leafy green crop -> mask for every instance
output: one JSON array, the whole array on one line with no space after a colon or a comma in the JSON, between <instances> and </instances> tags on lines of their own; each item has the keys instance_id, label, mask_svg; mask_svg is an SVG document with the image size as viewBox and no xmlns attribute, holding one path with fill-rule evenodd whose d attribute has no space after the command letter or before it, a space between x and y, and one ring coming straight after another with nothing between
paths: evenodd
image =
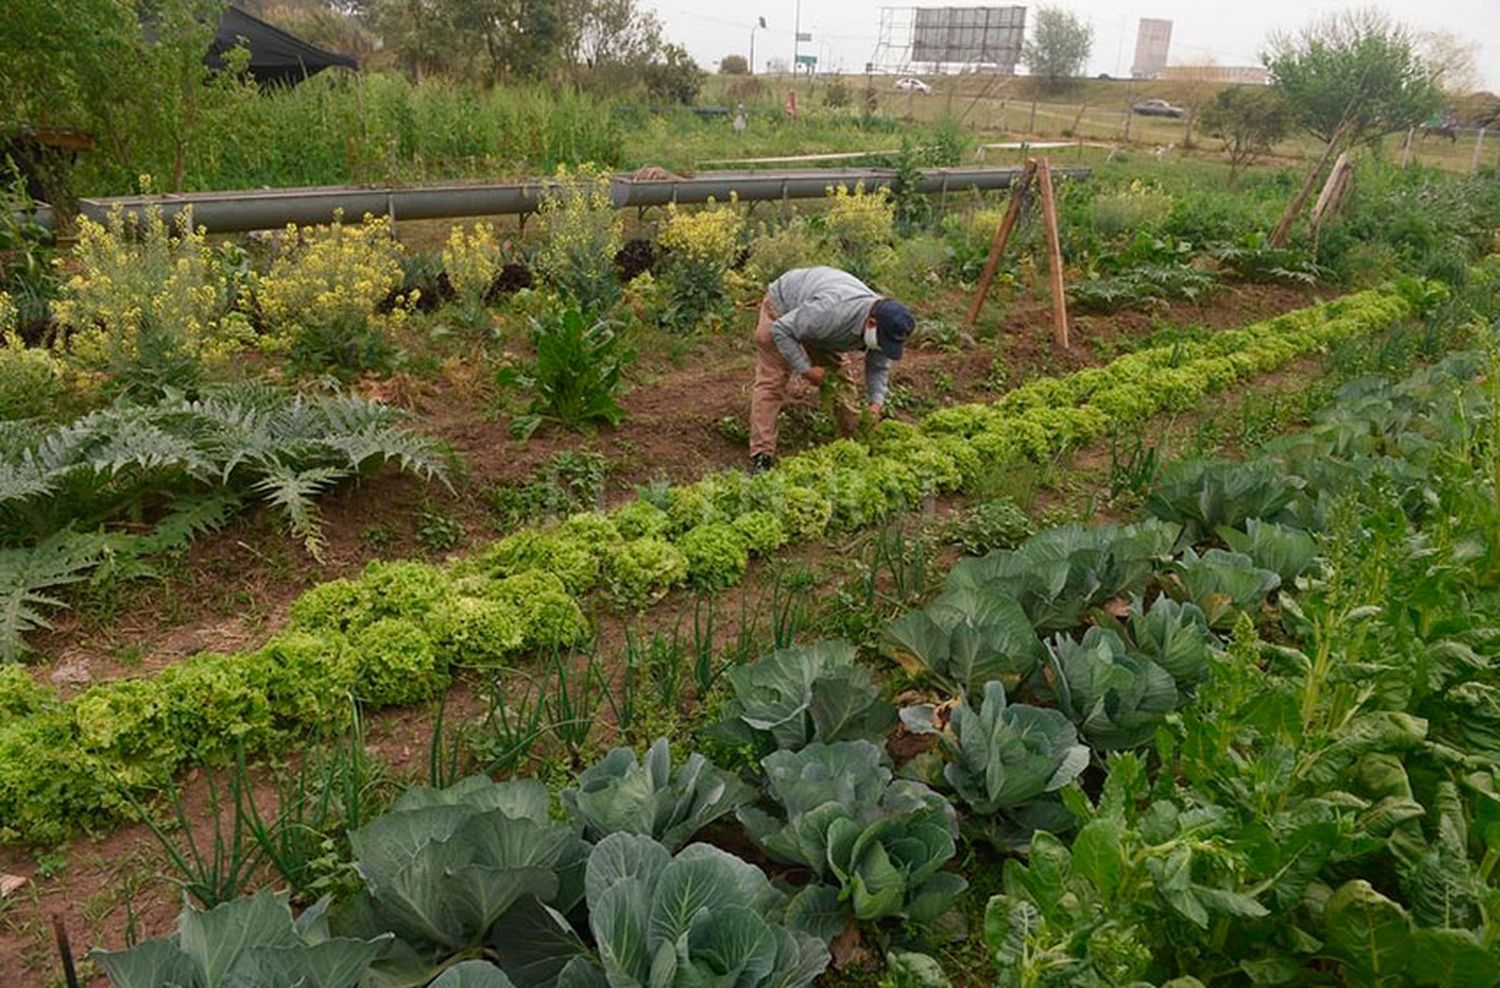
<instances>
[{"instance_id":1,"label":"leafy green crop","mask_svg":"<svg viewBox=\"0 0 1500 988\"><path fill-rule=\"evenodd\" d=\"M597 960L581 955L569 961L558 981L560 988L607 984L612 988L645 988L651 986L733 985L742 988L803 988L812 984L827 966L830 957L821 939L782 924L786 901L758 868L708 844L692 844L673 857L663 846L641 835L615 833L600 841L590 856L585 877L589 923L597 948Z\"/></svg>"},{"instance_id":2,"label":"leafy green crop","mask_svg":"<svg viewBox=\"0 0 1500 988\"><path fill-rule=\"evenodd\" d=\"M92 950L89 957L105 972L114 988L191 988L246 985L261 988L354 988L362 983L371 964L387 949L393 937L386 932L366 939L332 936L326 914L330 900L321 900L294 920L285 897L262 891L252 896L229 901L207 911L188 906L179 916L177 932L170 938L145 941L121 951Z\"/></svg>"},{"instance_id":3,"label":"leafy green crop","mask_svg":"<svg viewBox=\"0 0 1500 988\"><path fill-rule=\"evenodd\" d=\"M674 851L707 825L755 799L753 791L735 777L719 769L697 752L673 770L667 739L657 739L641 762L630 748L615 748L599 763L580 774L577 787L564 790L561 797L574 819L582 824L586 838L597 841L610 834L620 832L649 836Z\"/></svg>"},{"instance_id":4,"label":"leafy green crop","mask_svg":"<svg viewBox=\"0 0 1500 988\"><path fill-rule=\"evenodd\" d=\"M423 985L448 959L481 946L499 921L523 899L533 898L565 914L582 898L587 845L568 827L550 819L550 795L541 784L530 780L498 783L476 775L442 791L417 787L401 795L387 812L349 836L364 889L330 913L334 931L362 938L389 931L399 938L374 967L389 984Z\"/></svg>"},{"instance_id":5,"label":"leafy green crop","mask_svg":"<svg viewBox=\"0 0 1500 988\"><path fill-rule=\"evenodd\" d=\"M826 641L778 650L748 665L731 668L726 673L733 695L726 705L724 720L714 728L716 734L732 743L749 744L766 753L779 748L797 750L814 741L878 740L896 721L895 709L883 701L868 669L855 663L856 648L847 642Z\"/></svg>"},{"instance_id":6,"label":"leafy green crop","mask_svg":"<svg viewBox=\"0 0 1500 988\"><path fill-rule=\"evenodd\" d=\"M1189 688L1208 674L1210 656L1216 642L1203 611L1194 604L1177 602L1167 597L1159 597L1147 610L1142 611L1140 601L1134 602L1130 618L1130 633L1136 649L1170 674L1180 690Z\"/></svg>"},{"instance_id":7,"label":"leafy green crop","mask_svg":"<svg viewBox=\"0 0 1500 988\"><path fill-rule=\"evenodd\" d=\"M1269 594L1280 586L1280 578L1275 572L1257 567L1248 555L1211 548L1201 555L1188 548L1175 565L1175 574L1185 598L1195 604L1206 616L1211 627L1220 627L1230 623L1237 612L1259 609Z\"/></svg>"},{"instance_id":8,"label":"leafy green crop","mask_svg":"<svg viewBox=\"0 0 1500 988\"><path fill-rule=\"evenodd\" d=\"M568 428L590 430L600 423L616 426L623 422L626 414L617 397L623 386L623 371L635 360L635 352L608 321L592 321L582 310L572 308L533 319L530 338L537 354L531 366L513 366L501 370L498 380L503 387L519 386L533 393L527 410L512 420L511 431L519 439L528 439L544 421L551 421Z\"/></svg>"},{"instance_id":9,"label":"leafy green crop","mask_svg":"<svg viewBox=\"0 0 1500 988\"><path fill-rule=\"evenodd\" d=\"M884 635L896 658L917 672L925 672L956 696L975 695L990 681L1009 676L1013 682L1032 673L1042 654L1042 646L1025 612L1010 596L982 589L960 588L949 591L927 607L909 612L886 627Z\"/></svg>"},{"instance_id":10,"label":"leafy green crop","mask_svg":"<svg viewBox=\"0 0 1500 988\"><path fill-rule=\"evenodd\" d=\"M605 566L605 580L612 597L622 606L641 610L663 598L671 588L684 582L688 574L688 560L676 546L659 537L642 537L626 542L613 551Z\"/></svg>"},{"instance_id":11,"label":"leafy green crop","mask_svg":"<svg viewBox=\"0 0 1500 988\"><path fill-rule=\"evenodd\" d=\"M1271 464L1260 461L1245 462L1225 460L1187 460L1166 465L1145 503L1146 510L1157 518L1183 525L1189 541L1196 543L1222 527L1241 528L1248 519L1274 520L1297 494L1297 482Z\"/></svg>"},{"instance_id":12,"label":"leafy green crop","mask_svg":"<svg viewBox=\"0 0 1500 988\"><path fill-rule=\"evenodd\" d=\"M1042 675L1046 687L1056 698L1059 709L1074 722L1090 745L1106 750L1138 746L1150 741L1159 725L1177 706L1178 694L1173 678L1165 669L1146 657L1128 654L1124 642L1112 631L1096 627L1088 630L1079 643L1066 636L1057 636L1050 645L1048 662Z\"/></svg>"},{"instance_id":13,"label":"leafy green crop","mask_svg":"<svg viewBox=\"0 0 1500 988\"><path fill-rule=\"evenodd\" d=\"M1021 704L1008 704L1002 683L990 682L983 687L983 699L977 709L962 701L952 709L947 725L937 724L934 707L908 708L902 711L902 722L915 733L937 733L946 762L942 775L975 814L990 815L1016 807L1068 785L1087 767L1089 756L1072 723L1060 711Z\"/></svg>"},{"instance_id":14,"label":"leafy green crop","mask_svg":"<svg viewBox=\"0 0 1500 988\"><path fill-rule=\"evenodd\" d=\"M743 535L730 524L722 522L708 522L696 526L685 533L679 541L678 546L687 561L688 578L694 585L704 589L720 589L738 583L748 564L748 545Z\"/></svg>"},{"instance_id":15,"label":"leafy green crop","mask_svg":"<svg viewBox=\"0 0 1500 988\"><path fill-rule=\"evenodd\" d=\"M961 876L941 869L956 851L957 819L949 802L920 783L892 779L891 771L883 766L881 751L866 740L831 744L813 743L797 752L777 751L763 760L770 795L782 807L783 819L749 807L740 810L740 819L752 837L776 859L809 867L820 878L838 883L837 900L861 922L900 916L919 923L934 922L951 908L968 883ZM835 918L819 929L831 935L841 925ZM828 908L808 906L808 911L827 916ZM813 892L803 904L826 896Z\"/></svg>"}]
</instances>

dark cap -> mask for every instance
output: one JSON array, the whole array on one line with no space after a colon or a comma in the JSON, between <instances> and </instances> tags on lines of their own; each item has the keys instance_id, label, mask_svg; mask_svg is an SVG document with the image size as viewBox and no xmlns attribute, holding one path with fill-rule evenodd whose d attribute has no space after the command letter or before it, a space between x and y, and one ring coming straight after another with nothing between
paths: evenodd
<instances>
[{"instance_id":1,"label":"dark cap","mask_svg":"<svg viewBox=\"0 0 1500 988\"><path fill-rule=\"evenodd\" d=\"M876 323L877 339L880 349L890 360L901 360L903 353L903 343L915 328L914 316L902 303L893 299L881 299L872 306L871 314Z\"/></svg>"}]
</instances>

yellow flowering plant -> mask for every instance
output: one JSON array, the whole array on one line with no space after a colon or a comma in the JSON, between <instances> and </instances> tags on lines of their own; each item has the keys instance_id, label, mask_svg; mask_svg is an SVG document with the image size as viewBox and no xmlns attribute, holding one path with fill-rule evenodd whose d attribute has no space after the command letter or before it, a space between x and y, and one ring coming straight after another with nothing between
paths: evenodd
<instances>
[{"instance_id":1,"label":"yellow flowering plant","mask_svg":"<svg viewBox=\"0 0 1500 988\"><path fill-rule=\"evenodd\" d=\"M679 331L691 330L721 305L725 297L725 277L734 264L741 247L744 219L735 208L736 200L732 198L728 205L718 205L711 198L703 210L685 212L672 203L658 233L658 242L666 253L662 273L667 299L660 321L667 328Z\"/></svg>"},{"instance_id":2,"label":"yellow flowering plant","mask_svg":"<svg viewBox=\"0 0 1500 988\"><path fill-rule=\"evenodd\" d=\"M844 185L829 188L829 207L823 218L824 229L842 252L845 267L860 277L869 277L872 257L879 247L892 245L894 236L895 207L891 200L889 189L884 187L867 193L861 181L852 192Z\"/></svg>"},{"instance_id":3,"label":"yellow flowering plant","mask_svg":"<svg viewBox=\"0 0 1500 988\"><path fill-rule=\"evenodd\" d=\"M67 391L65 369L61 361L48 349L27 347L16 329L16 308L8 294L0 292L0 421L48 417L57 410Z\"/></svg>"},{"instance_id":4,"label":"yellow flowering plant","mask_svg":"<svg viewBox=\"0 0 1500 988\"><path fill-rule=\"evenodd\" d=\"M539 217L546 237L536 259L538 270L563 294L569 297L586 313L600 314L613 306L620 296L620 286L613 260L623 244L623 224L609 196L609 174L594 165L585 164L570 172L565 166L559 166L555 179L540 204Z\"/></svg>"},{"instance_id":5,"label":"yellow flowering plant","mask_svg":"<svg viewBox=\"0 0 1500 988\"><path fill-rule=\"evenodd\" d=\"M159 393L165 387L190 385L198 378L204 364L221 362L247 342L235 322L225 322L229 300L225 282L202 229L193 229L190 210L184 209L169 223L154 205L140 219L117 208L101 223L80 217L77 242L71 255L76 272L65 281L54 313L59 324L69 331L67 347L73 358L86 369L103 372L117 388L134 393Z\"/></svg>"},{"instance_id":6,"label":"yellow flowering plant","mask_svg":"<svg viewBox=\"0 0 1500 988\"><path fill-rule=\"evenodd\" d=\"M345 224L338 217L331 225L300 228L288 225L280 249L266 273L258 279L256 298L270 333L267 344L290 351L294 365L307 370L339 369L353 371L386 368L394 352L385 327L402 319L415 300L410 294L382 319L379 310L403 285L402 246L393 238L389 218L366 215L360 224Z\"/></svg>"},{"instance_id":7,"label":"yellow flowering plant","mask_svg":"<svg viewBox=\"0 0 1500 988\"><path fill-rule=\"evenodd\" d=\"M488 322L485 305L488 295L505 262L503 246L497 237L493 223L477 222L467 229L460 224L453 227L441 255L444 272L456 298L458 319L467 325L481 326Z\"/></svg>"}]
</instances>

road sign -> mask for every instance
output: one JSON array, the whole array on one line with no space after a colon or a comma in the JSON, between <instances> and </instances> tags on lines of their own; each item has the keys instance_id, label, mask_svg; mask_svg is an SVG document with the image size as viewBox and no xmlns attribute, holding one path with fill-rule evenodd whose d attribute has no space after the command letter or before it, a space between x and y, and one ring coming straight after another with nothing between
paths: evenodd
<instances>
[{"instance_id":1,"label":"road sign","mask_svg":"<svg viewBox=\"0 0 1500 988\"><path fill-rule=\"evenodd\" d=\"M803 42L811 42L813 39L811 32L798 32L796 35L796 41L800 43Z\"/></svg>"},{"instance_id":2,"label":"road sign","mask_svg":"<svg viewBox=\"0 0 1500 988\"><path fill-rule=\"evenodd\" d=\"M799 54L795 57L798 65L816 66L818 62L817 56L808 54Z\"/></svg>"}]
</instances>

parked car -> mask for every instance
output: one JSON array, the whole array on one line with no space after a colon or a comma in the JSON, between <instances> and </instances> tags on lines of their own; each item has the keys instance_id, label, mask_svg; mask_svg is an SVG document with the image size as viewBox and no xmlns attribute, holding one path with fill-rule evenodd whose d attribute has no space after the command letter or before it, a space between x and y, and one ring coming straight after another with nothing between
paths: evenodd
<instances>
[{"instance_id":1,"label":"parked car","mask_svg":"<svg viewBox=\"0 0 1500 988\"><path fill-rule=\"evenodd\" d=\"M930 94L932 90L931 86L919 79L914 77L903 77L895 82L895 88L900 91L907 92L912 92L920 94Z\"/></svg>"},{"instance_id":2,"label":"parked car","mask_svg":"<svg viewBox=\"0 0 1500 988\"><path fill-rule=\"evenodd\" d=\"M1185 112L1182 108L1172 105L1163 99L1148 99L1133 105L1133 112L1138 115L1180 118L1184 116Z\"/></svg>"}]
</instances>

